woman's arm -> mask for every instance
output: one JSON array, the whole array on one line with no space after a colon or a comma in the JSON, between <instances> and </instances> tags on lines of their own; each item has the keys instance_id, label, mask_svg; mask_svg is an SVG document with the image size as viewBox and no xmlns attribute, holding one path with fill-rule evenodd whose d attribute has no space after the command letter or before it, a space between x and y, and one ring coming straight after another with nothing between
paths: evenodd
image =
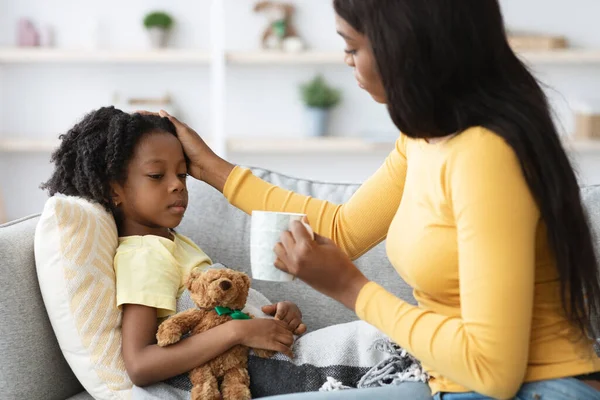
<instances>
[{"instance_id":1,"label":"woman's arm","mask_svg":"<svg viewBox=\"0 0 600 400\"><path fill-rule=\"evenodd\" d=\"M276 211L304 213L308 215L309 222L315 232L331 239L352 258L357 258L384 239L402 198L407 169L406 156L406 137L402 135L385 162L373 176L365 182L346 204L339 205L290 192L272 185L252 175L249 170L236 167L214 154L196 133L186 125L169 116L170 120L175 124L178 136L191 162L190 173L195 177L204 181L223 193L233 205L250 214L254 210Z\"/></svg>"},{"instance_id":2,"label":"woman's arm","mask_svg":"<svg viewBox=\"0 0 600 400\"><path fill-rule=\"evenodd\" d=\"M144 386L159 382L189 371L209 361L222 354L236 345L241 344L251 347L281 352L285 354L291 354L290 346L293 342L293 336L282 321L263 319L247 321L231 321L202 333L190 337L170 346L160 348L156 343L156 333L158 329L156 308L126 303L123 307L122 334L122 352L126 369L133 383L138 386Z\"/></svg>"},{"instance_id":3,"label":"woman's arm","mask_svg":"<svg viewBox=\"0 0 600 400\"><path fill-rule=\"evenodd\" d=\"M268 183L251 174L250 170L236 167L229 177L224 189L224 194L232 204L249 214L254 210L290 212L307 214L308 221L315 233L331 239L352 259L357 258L385 239L391 222L397 211L403 194L406 173L405 138L403 137L396 142L396 147L387 158L385 162L354 194L345 204L340 205L291 192Z\"/></svg>"},{"instance_id":4,"label":"woman's arm","mask_svg":"<svg viewBox=\"0 0 600 400\"><path fill-rule=\"evenodd\" d=\"M447 378L479 393L496 398L512 398L523 382L527 366L534 295L535 243L539 214L514 152L501 138L490 135L481 138L450 158L447 165L446 192L455 218L457 233L460 304L460 315L454 316L443 315L407 304L374 283L366 284L357 298L356 311L360 318L376 326L426 365Z\"/></svg>"}]
</instances>

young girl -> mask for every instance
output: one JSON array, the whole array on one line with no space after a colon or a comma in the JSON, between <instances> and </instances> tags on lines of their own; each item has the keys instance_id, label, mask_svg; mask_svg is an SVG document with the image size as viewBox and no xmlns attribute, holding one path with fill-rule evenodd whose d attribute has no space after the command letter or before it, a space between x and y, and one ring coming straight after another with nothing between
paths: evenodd
<instances>
[{"instance_id":1,"label":"young girl","mask_svg":"<svg viewBox=\"0 0 600 400\"><path fill-rule=\"evenodd\" d=\"M176 136L174 126L168 119L151 115L129 114L108 106L92 112L66 134L61 136L61 145L51 158L56 168L50 180L42 186L52 195L58 193L85 198L102 205L113 214L117 223L120 239L114 263L117 289L117 305L122 308L122 351L127 372L135 385L144 386L179 375L207 362L237 345L276 351L291 355L290 347L293 343L293 334L302 334L306 329L299 308L290 302L283 302L264 307L264 313L275 315L275 319L235 320L165 348L157 347L155 338L160 320L176 312L176 299L182 293L187 276L194 268L208 268L211 263L210 258L190 240L174 231L183 218L189 200L186 185L188 161Z\"/></svg>"}]
</instances>

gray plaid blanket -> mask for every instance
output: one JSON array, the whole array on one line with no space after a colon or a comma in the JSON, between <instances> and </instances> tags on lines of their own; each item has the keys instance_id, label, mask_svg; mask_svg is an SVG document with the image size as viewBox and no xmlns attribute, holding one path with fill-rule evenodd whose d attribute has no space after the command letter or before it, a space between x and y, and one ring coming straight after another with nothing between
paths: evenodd
<instances>
[{"instance_id":1,"label":"gray plaid blanket","mask_svg":"<svg viewBox=\"0 0 600 400\"><path fill-rule=\"evenodd\" d=\"M361 321L358 321L329 327L305 334L297 339L293 347L294 359L278 354L268 360L250 354L248 367L251 380L251 390L253 398L289 393L336 390L398 384L404 381L426 381L427 377L416 360L388 340L386 336L370 325ZM167 381L144 388L134 387L132 391L132 399L138 400L179 399L186 400L190 398L191 384L187 374L183 374ZM262 306L271 303L261 294L251 288L245 311L253 314L257 317L271 318L260 311ZM195 306L187 291L177 302L177 311L184 311Z\"/></svg>"}]
</instances>

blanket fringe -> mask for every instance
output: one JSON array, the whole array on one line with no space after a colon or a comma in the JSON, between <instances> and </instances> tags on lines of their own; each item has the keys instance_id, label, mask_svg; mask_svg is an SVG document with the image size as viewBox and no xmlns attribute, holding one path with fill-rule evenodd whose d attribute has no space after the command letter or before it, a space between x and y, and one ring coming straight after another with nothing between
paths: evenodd
<instances>
[{"instance_id":1,"label":"blanket fringe","mask_svg":"<svg viewBox=\"0 0 600 400\"><path fill-rule=\"evenodd\" d=\"M371 347L370 350L374 349L381 352L390 354L390 356L373 367L362 377L358 383L357 388L367 388L384 386L389 385L398 385L404 382L421 382L425 383L429 380L429 376L423 369L420 362L398 345L389 339L385 338L376 340ZM332 377L327 377L327 380L318 391L336 391L340 390L353 389L353 387L347 386Z\"/></svg>"},{"instance_id":2,"label":"blanket fringe","mask_svg":"<svg viewBox=\"0 0 600 400\"><path fill-rule=\"evenodd\" d=\"M327 380L319 390L321 392L338 391L340 390L353 389L352 387L343 385L341 382L332 377L327 377Z\"/></svg>"}]
</instances>

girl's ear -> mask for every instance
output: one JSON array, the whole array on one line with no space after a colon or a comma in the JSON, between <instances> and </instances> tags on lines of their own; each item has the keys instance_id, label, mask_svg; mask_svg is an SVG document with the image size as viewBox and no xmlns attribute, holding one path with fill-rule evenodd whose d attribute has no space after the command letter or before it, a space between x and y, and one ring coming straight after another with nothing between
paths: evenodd
<instances>
[{"instance_id":1,"label":"girl's ear","mask_svg":"<svg viewBox=\"0 0 600 400\"><path fill-rule=\"evenodd\" d=\"M110 201L113 207L118 208L123 201L122 188L122 186L117 183L111 181L110 186Z\"/></svg>"}]
</instances>

